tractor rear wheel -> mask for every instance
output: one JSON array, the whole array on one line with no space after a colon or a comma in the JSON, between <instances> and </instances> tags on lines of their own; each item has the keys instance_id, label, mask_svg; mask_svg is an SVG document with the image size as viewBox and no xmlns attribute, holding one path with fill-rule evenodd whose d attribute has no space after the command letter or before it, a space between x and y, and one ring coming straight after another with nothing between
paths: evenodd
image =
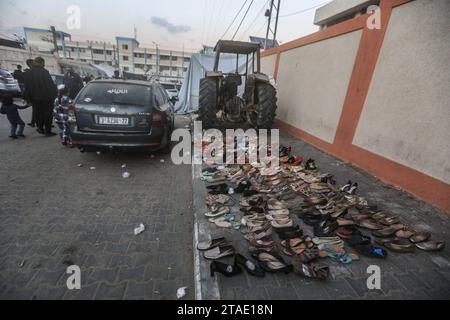
<instances>
[{"instance_id":1,"label":"tractor rear wheel","mask_svg":"<svg viewBox=\"0 0 450 320\"><path fill-rule=\"evenodd\" d=\"M202 121L202 125L204 129L213 128L216 122L217 106L217 83L216 79L212 78L204 78L200 80L199 110L199 120Z\"/></svg>"},{"instance_id":2,"label":"tractor rear wheel","mask_svg":"<svg viewBox=\"0 0 450 320\"><path fill-rule=\"evenodd\" d=\"M274 87L269 83L256 83L256 112L257 114L256 125L258 129L272 129L273 121L276 115L277 103L276 91Z\"/></svg>"}]
</instances>

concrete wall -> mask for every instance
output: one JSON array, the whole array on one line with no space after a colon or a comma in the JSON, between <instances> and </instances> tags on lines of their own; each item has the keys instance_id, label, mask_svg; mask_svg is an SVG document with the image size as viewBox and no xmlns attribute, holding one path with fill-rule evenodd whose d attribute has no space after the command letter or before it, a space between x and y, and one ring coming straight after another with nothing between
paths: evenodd
<instances>
[{"instance_id":1,"label":"concrete wall","mask_svg":"<svg viewBox=\"0 0 450 320\"><path fill-rule=\"evenodd\" d=\"M450 0L380 0L381 28L377 30L367 29L367 22L371 14L364 14L329 27L318 32L263 52L263 67L267 73L276 70L273 78L277 79L278 99L277 126L337 157L350 162L386 182L401 188L424 200L450 212L450 15ZM272 67L274 59L276 66ZM276 58L279 54L278 65Z\"/></svg>"},{"instance_id":2,"label":"concrete wall","mask_svg":"<svg viewBox=\"0 0 450 320\"><path fill-rule=\"evenodd\" d=\"M277 83L278 91L279 107L277 114L279 119L291 125L299 128L328 142L332 142L336 132L353 66L361 37L361 30L304 46L281 54Z\"/></svg>"},{"instance_id":3,"label":"concrete wall","mask_svg":"<svg viewBox=\"0 0 450 320\"><path fill-rule=\"evenodd\" d=\"M272 56L268 56L261 59L261 68L262 72L266 74L270 77L273 77L274 75L276 59L276 55L270 55Z\"/></svg>"},{"instance_id":4,"label":"concrete wall","mask_svg":"<svg viewBox=\"0 0 450 320\"><path fill-rule=\"evenodd\" d=\"M365 149L427 174L450 184L450 1L421 0L411 2L393 9L389 25L368 95L353 143Z\"/></svg>"},{"instance_id":5,"label":"concrete wall","mask_svg":"<svg viewBox=\"0 0 450 320\"><path fill-rule=\"evenodd\" d=\"M326 5L321 7L317 9L315 15L314 24L319 25L325 25L344 17L354 14L368 7L369 5L376 4L379 0L334 0Z\"/></svg>"},{"instance_id":6,"label":"concrete wall","mask_svg":"<svg viewBox=\"0 0 450 320\"><path fill-rule=\"evenodd\" d=\"M27 50L11 48L11 47L0 46L0 67L6 69L13 72L16 68L17 64L22 65L24 69L27 68L26 63L26 59L33 59L39 56L44 57L46 64L46 68L50 73L55 74L60 74L61 72L59 65L55 56L49 54L45 54L36 52L31 52Z\"/></svg>"}]
</instances>

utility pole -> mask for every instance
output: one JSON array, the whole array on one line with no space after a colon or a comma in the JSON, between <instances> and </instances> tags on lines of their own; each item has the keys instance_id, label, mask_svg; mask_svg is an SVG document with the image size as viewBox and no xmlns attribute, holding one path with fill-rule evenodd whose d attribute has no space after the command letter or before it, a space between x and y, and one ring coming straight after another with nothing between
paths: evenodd
<instances>
[{"instance_id":1,"label":"utility pole","mask_svg":"<svg viewBox=\"0 0 450 320\"><path fill-rule=\"evenodd\" d=\"M56 30L54 26L50 26L50 30L52 34L53 41L54 47L54 49L58 56L59 58L59 52L57 43L57 39Z\"/></svg>"},{"instance_id":2,"label":"utility pole","mask_svg":"<svg viewBox=\"0 0 450 320\"><path fill-rule=\"evenodd\" d=\"M156 73L159 78L160 72L160 59L159 44L153 41L153 45L154 43L156 47L156 69L157 67Z\"/></svg>"},{"instance_id":3,"label":"utility pole","mask_svg":"<svg viewBox=\"0 0 450 320\"><path fill-rule=\"evenodd\" d=\"M268 19L268 23L265 40L264 46L264 50L268 49L268 44L269 36L271 33L271 36L274 46L275 44L278 26L280 7L281 0L277 0L277 5L275 5L275 0L271 0L270 9L267 9L265 15ZM272 18L274 10L276 11L276 16L274 24L274 26L272 29Z\"/></svg>"}]
</instances>

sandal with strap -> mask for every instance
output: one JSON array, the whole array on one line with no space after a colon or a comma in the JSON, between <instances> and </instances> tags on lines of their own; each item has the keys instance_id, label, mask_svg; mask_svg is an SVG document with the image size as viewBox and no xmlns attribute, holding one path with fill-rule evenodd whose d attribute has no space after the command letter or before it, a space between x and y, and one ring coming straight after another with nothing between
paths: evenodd
<instances>
[{"instance_id":1,"label":"sandal with strap","mask_svg":"<svg viewBox=\"0 0 450 320\"><path fill-rule=\"evenodd\" d=\"M321 280L326 280L329 275L329 267L322 263L317 263L313 262L307 263L302 263L301 255L293 258L292 261L294 273L309 278Z\"/></svg>"},{"instance_id":2,"label":"sandal with strap","mask_svg":"<svg viewBox=\"0 0 450 320\"><path fill-rule=\"evenodd\" d=\"M252 257L257 261L261 268L267 272L272 273L282 272L286 274L290 273L292 270L292 265L287 264L279 254L275 253L271 253L261 250L257 250L252 252L251 253Z\"/></svg>"},{"instance_id":3,"label":"sandal with strap","mask_svg":"<svg viewBox=\"0 0 450 320\"><path fill-rule=\"evenodd\" d=\"M226 246L230 244L226 238L222 237L220 238L218 238L203 242L198 243L197 245L197 249L201 251L207 251L216 247L221 246Z\"/></svg>"},{"instance_id":4,"label":"sandal with strap","mask_svg":"<svg viewBox=\"0 0 450 320\"><path fill-rule=\"evenodd\" d=\"M383 249L379 247L373 246L371 243L371 238L364 236L360 233L355 233L350 239L346 240L350 247L351 247L358 253L364 256L369 257L383 259L387 258L387 252Z\"/></svg>"}]
</instances>

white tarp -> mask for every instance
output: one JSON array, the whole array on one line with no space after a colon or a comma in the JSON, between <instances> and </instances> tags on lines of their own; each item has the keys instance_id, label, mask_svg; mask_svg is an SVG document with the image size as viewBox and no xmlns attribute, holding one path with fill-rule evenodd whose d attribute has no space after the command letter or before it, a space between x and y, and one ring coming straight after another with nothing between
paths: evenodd
<instances>
[{"instance_id":1,"label":"white tarp","mask_svg":"<svg viewBox=\"0 0 450 320\"><path fill-rule=\"evenodd\" d=\"M198 109L200 79L205 78L205 71L213 71L215 56L197 53L194 53L191 58L191 62L188 70L185 74L182 86L179 93L179 100L175 106L175 111L180 114L191 112ZM219 70L225 73L235 72L236 68L236 62L237 56L234 54L222 54L220 59ZM238 69L241 74L245 74L246 64L246 55L240 55ZM252 59L249 56L249 72L251 72ZM242 93L244 87L245 81L243 78L243 84L240 88L239 92Z\"/></svg>"}]
</instances>

